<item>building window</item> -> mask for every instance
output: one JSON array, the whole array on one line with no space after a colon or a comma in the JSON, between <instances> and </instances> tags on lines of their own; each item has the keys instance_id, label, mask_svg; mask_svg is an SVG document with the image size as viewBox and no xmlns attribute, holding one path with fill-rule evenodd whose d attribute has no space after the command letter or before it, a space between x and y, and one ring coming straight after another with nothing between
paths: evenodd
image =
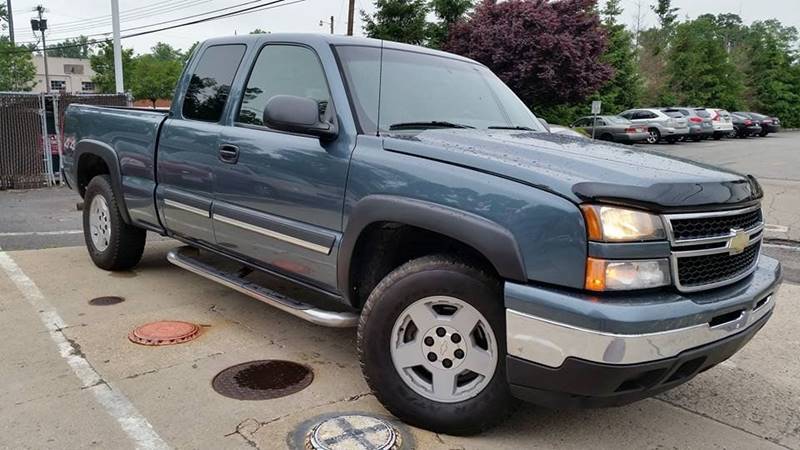
<instances>
[{"instance_id":1,"label":"building window","mask_svg":"<svg viewBox=\"0 0 800 450\"><path fill-rule=\"evenodd\" d=\"M81 64L64 64L64 73L67 74L77 74L81 75L84 74L84 66Z\"/></svg>"},{"instance_id":2,"label":"building window","mask_svg":"<svg viewBox=\"0 0 800 450\"><path fill-rule=\"evenodd\" d=\"M65 90L66 86L66 82L63 80L51 80L50 83L50 89L54 91L58 91Z\"/></svg>"},{"instance_id":3,"label":"building window","mask_svg":"<svg viewBox=\"0 0 800 450\"><path fill-rule=\"evenodd\" d=\"M81 90L84 92L94 92L95 90L95 86L93 82L81 82Z\"/></svg>"}]
</instances>

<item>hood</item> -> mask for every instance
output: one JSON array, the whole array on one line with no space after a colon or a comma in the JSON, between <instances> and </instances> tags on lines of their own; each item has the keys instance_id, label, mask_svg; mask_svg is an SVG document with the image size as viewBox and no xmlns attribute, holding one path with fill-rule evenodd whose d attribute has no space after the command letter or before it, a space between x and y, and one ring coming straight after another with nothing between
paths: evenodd
<instances>
[{"instance_id":1,"label":"hood","mask_svg":"<svg viewBox=\"0 0 800 450\"><path fill-rule=\"evenodd\" d=\"M448 129L444 130L428 130L413 134L395 134L384 137L384 149L458 165L515 180L555 193L578 203L593 201L627 205L658 211L697 210L753 202L762 196L761 190L754 178L710 166L633 147L599 142L588 139L550 133L504 130L479 130Z\"/></svg>"}]
</instances>

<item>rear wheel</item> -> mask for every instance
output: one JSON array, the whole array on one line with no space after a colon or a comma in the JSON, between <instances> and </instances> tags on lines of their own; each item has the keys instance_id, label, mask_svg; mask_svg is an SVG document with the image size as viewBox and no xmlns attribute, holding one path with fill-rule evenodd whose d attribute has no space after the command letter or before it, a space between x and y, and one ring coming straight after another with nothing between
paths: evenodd
<instances>
[{"instance_id":1,"label":"rear wheel","mask_svg":"<svg viewBox=\"0 0 800 450\"><path fill-rule=\"evenodd\" d=\"M661 138L661 136L659 130L655 128L650 128L648 131L647 143L651 144L655 144L658 143Z\"/></svg>"},{"instance_id":2,"label":"rear wheel","mask_svg":"<svg viewBox=\"0 0 800 450\"><path fill-rule=\"evenodd\" d=\"M510 412L514 403L505 377L505 323L501 284L486 273L447 255L425 257L410 261L392 272L375 288L364 306L358 328L358 349L364 376L378 399L392 413L409 424L438 432L460 435L477 433L503 420Z\"/></svg>"},{"instance_id":3,"label":"rear wheel","mask_svg":"<svg viewBox=\"0 0 800 450\"><path fill-rule=\"evenodd\" d=\"M135 266L141 258L145 245L146 231L132 226L125 223L121 215L118 200L115 195L108 176L103 175L94 177L87 186L84 198L86 206L83 210L83 227L86 246L91 258L97 267L107 270L124 270Z\"/></svg>"}]
</instances>

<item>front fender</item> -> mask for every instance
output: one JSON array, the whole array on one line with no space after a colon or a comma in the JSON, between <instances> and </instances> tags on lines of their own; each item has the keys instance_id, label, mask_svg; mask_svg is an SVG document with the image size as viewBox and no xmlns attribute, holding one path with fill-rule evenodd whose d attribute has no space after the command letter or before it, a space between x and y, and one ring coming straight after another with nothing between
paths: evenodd
<instances>
[{"instance_id":1,"label":"front fender","mask_svg":"<svg viewBox=\"0 0 800 450\"><path fill-rule=\"evenodd\" d=\"M446 206L426 201L387 195L369 195L359 200L350 212L348 223L343 235L338 255L337 278L341 291L346 293L351 291L349 272L352 258L359 236L369 225L379 222L395 222L413 226L450 237L472 247L488 259L501 277L511 280L525 281L527 277L524 262L517 243L511 232L502 226L483 217Z\"/></svg>"}]
</instances>

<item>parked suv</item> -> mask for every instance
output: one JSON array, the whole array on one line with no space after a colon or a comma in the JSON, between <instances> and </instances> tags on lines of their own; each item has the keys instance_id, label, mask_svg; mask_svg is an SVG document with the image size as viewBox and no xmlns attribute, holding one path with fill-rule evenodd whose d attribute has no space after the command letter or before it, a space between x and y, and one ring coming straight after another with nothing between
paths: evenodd
<instances>
[{"instance_id":1,"label":"parked suv","mask_svg":"<svg viewBox=\"0 0 800 450\"><path fill-rule=\"evenodd\" d=\"M553 407L619 405L654 395L685 382L733 355L770 319L782 273L778 261L760 254L764 223L760 205L763 193L755 178L650 152L550 133L511 90L484 65L453 54L386 41L325 35L264 34L211 39L199 45L180 76L170 112L70 104L65 121L67 181L84 198L83 225L88 254L100 269L123 270L135 266L142 255L147 230L185 243L167 254L169 262L317 325L357 328L357 354L367 383L387 410L410 424L448 434L474 434L506 418L518 398Z\"/></svg>"},{"instance_id":2,"label":"parked suv","mask_svg":"<svg viewBox=\"0 0 800 450\"><path fill-rule=\"evenodd\" d=\"M689 133L685 138L697 142L712 137L713 133L713 126L710 114L708 114L704 108L678 107L672 107L668 108L662 108L662 112L677 118L676 112L686 118L689 129Z\"/></svg>"},{"instance_id":3,"label":"parked suv","mask_svg":"<svg viewBox=\"0 0 800 450\"><path fill-rule=\"evenodd\" d=\"M763 131L763 129L759 122L754 120L748 116L737 112L731 115L735 133L738 138L745 138L752 136L760 135Z\"/></svg>"},{"instance_id":4,"label":"parked suv","mask_svg":"<svg viewBox=\"0 0 800 450\"><path fill-rule=\"evenodd\" d=\"M722 109L705 109L711 117L713 129L713 138L719 141L722 137L726 137L734 134L734 127L730 113L726 110Z\"/></svg>"},{"instance_id":5,"label":"parked suv","mask_svg":"<svg viewBox=\"0 0 800 450\"><path fill-rule=\"evenodd\" d=\"M648 133L647 143L654 144L662 140L671 144L676 142L685 136L689 134L689 130L686 119L679 113L675 113L671 116L655 108L646 108L642 109L631 109L618 114L629 120L635 125L646 126Z\"/></svg>"}]
</instances>

